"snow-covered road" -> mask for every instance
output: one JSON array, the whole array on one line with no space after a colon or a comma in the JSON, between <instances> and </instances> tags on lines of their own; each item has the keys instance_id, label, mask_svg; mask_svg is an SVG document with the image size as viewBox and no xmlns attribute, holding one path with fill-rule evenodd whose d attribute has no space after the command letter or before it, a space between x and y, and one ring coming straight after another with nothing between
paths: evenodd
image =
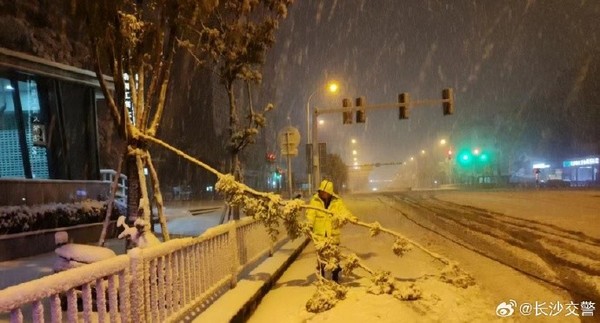
<instances>
[{"instance_id":1,"label":"snow-covered road","mask_svg":"<svg viewBox=\"0 0 600 323\"><path fill-rule=\"evenodd\" d=\"M365 229L349 227L344 229L342 240L344 251L356 253L373 269L390 270L399 282L414 282L423 292L423 297L416 301L400 301L391 297L370 295L365 292L369 284L366 273L357 270L353 276L344 278L343 284L353 287L346 298L330 311L318 314L307 313L303 306L316 288L310 284L314 279L315 250L309 247L283 276L257 309L250 322L267 322L277 317L282 322L369 322L426 321L467 322L497 319L496 312L499 303L515 301L513 319L542 321L552 316L557 322L574 321L599 321L600 310L593 311L594 316L580 317L584 313L580 303L590 301L597 305L600 300L600 226L596 224L600 215L600 191L450 192L436 191L347 196L345 200L353 213L366 222L379 221L383 226L399 232L429 249L459 263L460 267L475 278L476 285L465 289L441 282L437 279L421 279L426 276L439 274L440 264L417 248L400 258L391 253L392 239L380 236L371 239Z\"/></svg>"}]
</instances>

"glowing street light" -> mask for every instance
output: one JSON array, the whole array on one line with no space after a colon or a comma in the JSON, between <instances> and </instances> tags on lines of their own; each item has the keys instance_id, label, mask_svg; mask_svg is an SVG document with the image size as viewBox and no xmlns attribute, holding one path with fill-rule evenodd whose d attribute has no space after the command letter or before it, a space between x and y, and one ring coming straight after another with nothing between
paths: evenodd
<instances>
[{"instance_id":1,"label":"glowing street light","mask_svg":"<svg viewBox=\"0 0 600 323\"><path fill-rule=\"evenodd\" d=\"M351 139L351 143L354 144L356 144L357 140L356 142L356 139Z\"/></svg>"},{"instance_id":2,"label":"glowing street light","mask_svg":"<svg viewBox=\"0 0 600 323\"><path fill-rule=\"evenodd\" d=\"M357 151L355 150L353 150L352 153L353 155L357 155Z\"/></svg>"},{"instance_id":3,"label":"glowing street light","mask_svg":"<svg viewBox=\"0 0 600 323\"><path fill-rule=\"evenodd\" d=\"M335 82L330 82L327 87L328 91L332 93L337 93L337 92L339 89L339 87L337 83Z\"/></svg>"},{"instance_id":4,"label":"glowing street light","mask_svg":"<svg viewBox=\"0 0 600 323\"><path fill-rule=\"evenodd\" d=\"M440 145L442 145L442 146L446 144L448 142L444 139L441 139L440 141Z\"/></svg>"}]
</instances>

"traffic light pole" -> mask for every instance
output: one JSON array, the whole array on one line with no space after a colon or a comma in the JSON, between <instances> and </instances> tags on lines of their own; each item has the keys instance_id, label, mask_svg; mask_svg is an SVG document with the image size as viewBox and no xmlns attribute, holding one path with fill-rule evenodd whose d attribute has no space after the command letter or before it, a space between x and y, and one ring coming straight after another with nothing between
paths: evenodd
<instances>
[{"instance_id":1,"label":"traffic light pole","mask_svg":"<svg viewBox=\"0 0 600 323\"><path fill-rule=\"evenodd\" d=\"M443 115L448 115L453 113L454 98L452 89L444 89L442 92L442 99L411 100L408 102L401 103L401 102L381 104L367 105L361 106L361 110L391 109L394 108L398 109L402 107L406 108L413 107L438 105L442 103L443 111ZM318 141L318 116L326 114L345 112L350 112L354 115L354 112L359 110L355 107L348 107L323 109L321 110L315 107L312 120L312 128L313 158L312 162L314 179L313 184L316 188L320 181L320 173Z\"/></svg>"},{"instance_id":2,"label":"traffic light pole","mask_svg":"<svg viewBox=\"0 0 600 323\"><path fill-rule=\"evenodd\" d=\"M313 115L312 126L312 151L313 179L313 184L314 188L313 191L317 191L318 186L320 183L320 170L319 159L318 138L318 120L317 120L319 113L318 109L315 108Z\"/></svg>"},{"instance_id":3,"label":"traffic light pole","mask_svg":"<svg viewBox=\"0 0 600 323\"><path fill-rule=\"evenodd\" d=\"M293 199L293 194L292 177L291 156L290 152L287 155L287 182L289 198L290 200ZM290 140L289 139L290 134L291 133L287 132L285 133L286 139L286 144L289 150L289 144Z\"/></svg>"}]
</instances>

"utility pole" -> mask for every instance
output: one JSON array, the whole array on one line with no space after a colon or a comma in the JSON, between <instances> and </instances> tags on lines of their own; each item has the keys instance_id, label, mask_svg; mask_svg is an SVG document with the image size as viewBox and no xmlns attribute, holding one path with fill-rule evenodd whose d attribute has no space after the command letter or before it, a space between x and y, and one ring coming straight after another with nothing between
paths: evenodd
<instances>
[{"instance_id":1,"label":"utility pole","mask_svg":"<svg viewBox=\"0 0 600 323\"><path fill-rule=\"evenodd\" d=\"M298 155L298 146L300 142L300 134L297 128L291 126L287 126L279 132L278 136L278 140L280 147L281 155L287 157L287 184L289 196L291 200L293 192L292 179L292 175L291 158Z\"/></svg>"}]
</instances>

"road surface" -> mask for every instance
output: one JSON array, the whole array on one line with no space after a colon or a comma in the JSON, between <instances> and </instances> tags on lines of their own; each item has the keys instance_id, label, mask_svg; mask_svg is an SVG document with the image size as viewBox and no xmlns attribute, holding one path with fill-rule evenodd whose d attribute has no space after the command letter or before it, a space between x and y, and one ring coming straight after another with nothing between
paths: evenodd
<instances>
[{"instance_id":1,"label":"road surface","mask_svg":"<svg viewBox=\"0 0 600 323\"><path fill-rule=\"evenodd\" d=\"M600 310L596 310L600 301L600 224L600 191L504 191L462 192L424 191L369 194L346 196L345 200L352 212L365 222L378 221L385 227L396 231L431 250L459 263L461 268L474 277L477 286L462 290L449 286L420 281L420 277L440 271L439 263L415 249L399 259L387 251L392 242L377 237L370 241L369 234L355 228L344 228L342 236L342 251L357 253L371 268L391 270L397 281L416 281L423 290L424 299L411 303L390 300L386 298L371 299L371 295L360 291L354 292L330 311L318 314L307 313L303 306L314 291L314 251L309 249L293 264L259 306L249 322L262 322L271 317L281 317L287 322L348 322L369 321L396 322L399 314L407 321L434 321L442 319L453 322L499 319L496 315L497 306L503 302L515 301L517 305L512 317L518 321L538 321L551 317L558 322L600 321ZM357 290L366 289L365 272L342 279L344 284ZM596 303L592 316L582 317L581 301ZM521 304L532 304L531 312L526 314L519 313Z\"/></svg>"}]
</instances>

